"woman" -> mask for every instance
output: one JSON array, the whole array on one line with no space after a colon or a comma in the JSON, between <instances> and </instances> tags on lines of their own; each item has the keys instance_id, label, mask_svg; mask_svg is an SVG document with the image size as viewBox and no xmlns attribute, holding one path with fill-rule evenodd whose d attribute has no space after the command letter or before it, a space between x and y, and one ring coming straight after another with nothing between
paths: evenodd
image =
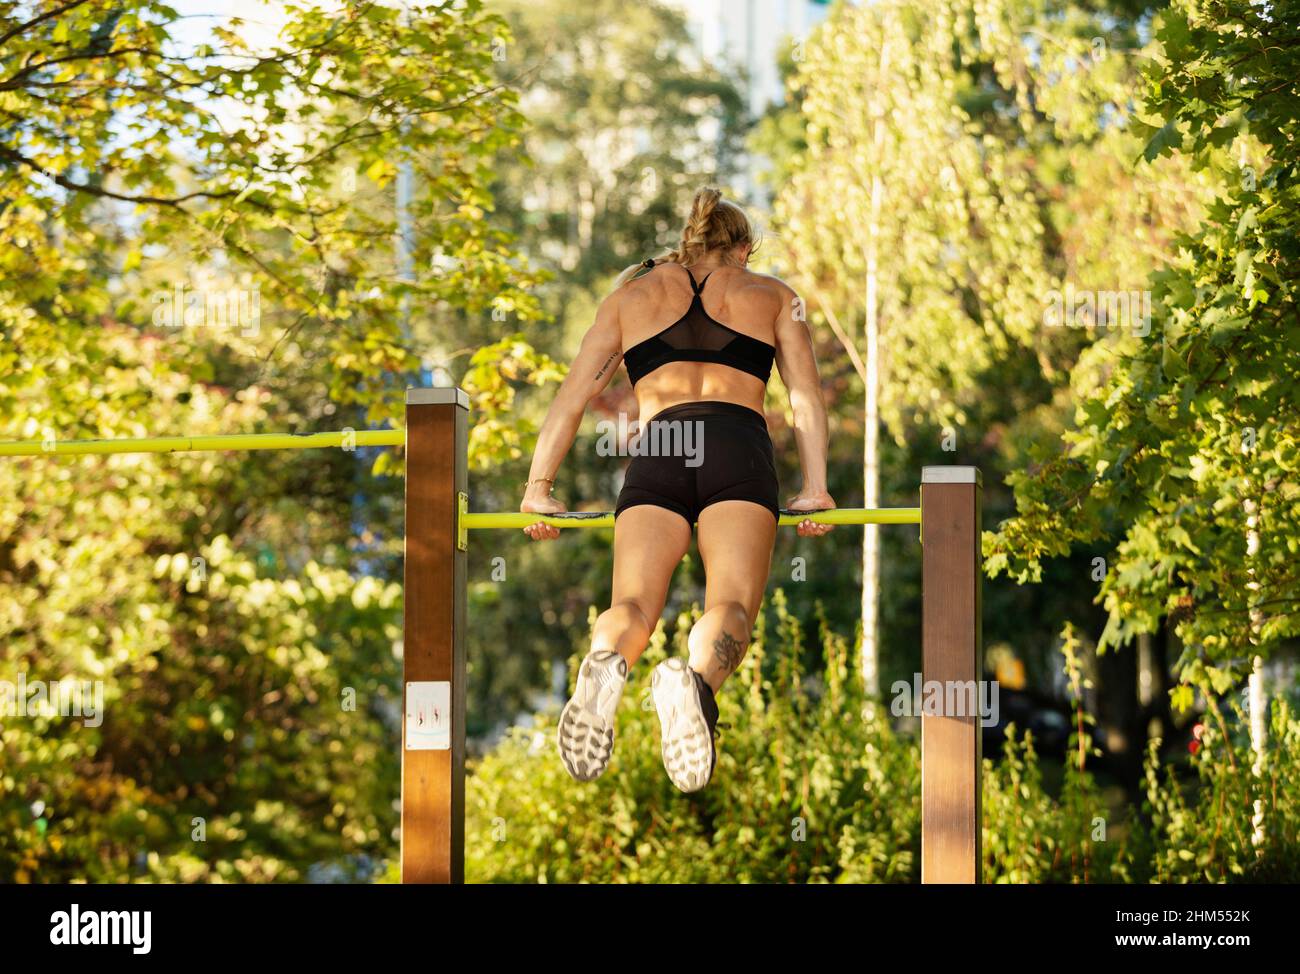
<instances>
[{"instance_id":1,"label":"woman","mask_svg":"<svg viewBox=\"0 0 1300 974\"><path fill-rule=\"evenodd\" d=\"M710 781L715 765L716 692L743 660L767 581L779 513L773 449L763 412L765 388L774 361L788 390L802 473L802 490L787 503L794 511L834 508L826 483L827 425L812 342L796 293L779 279L746 270L754 239L746 214L711 187L697 192L677 250L625 270L598 312L540 430L521 511L554 515L567 509L550 493L588 402L608 385L621 359L625 360L639 408L642 442L674 445L670 455L637 455L630 461L616 507L612 603L595 623L591 650L580 666L576 687L559 720L558 743L564 766L577 781L591 781L603 773L612 754L615 714L628 673L645 649L664 607L669 580L690 544L693 521L698 523L698 545L706 576L705 610L689 635L689 660L668 659L653 673L653 696L660 721L662 758L670 779L684 792L697 791ZM555 539L560 530L541 522L523 529L534 540ZM832 528L805 520L797 526L802 537L822 536Z\"/></svg>"}]
</instances>

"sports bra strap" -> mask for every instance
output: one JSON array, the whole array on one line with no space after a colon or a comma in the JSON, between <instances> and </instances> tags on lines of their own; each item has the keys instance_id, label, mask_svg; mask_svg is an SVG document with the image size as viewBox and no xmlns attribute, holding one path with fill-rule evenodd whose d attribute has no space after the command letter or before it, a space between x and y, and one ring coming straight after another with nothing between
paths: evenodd
<instances>
[{"instance_id":1,"label":"sports bra strap","mask_svg":"<svg viewBox=\"0 0 1300 974\"><path fill-rule=\"evenodd\" d=\"M697 284L693 275L688 268L682 265L688 274L693 292L696 297L702 297L702 289L709 276L711 276L711 271Z\"/></svg>"}]
</instances>

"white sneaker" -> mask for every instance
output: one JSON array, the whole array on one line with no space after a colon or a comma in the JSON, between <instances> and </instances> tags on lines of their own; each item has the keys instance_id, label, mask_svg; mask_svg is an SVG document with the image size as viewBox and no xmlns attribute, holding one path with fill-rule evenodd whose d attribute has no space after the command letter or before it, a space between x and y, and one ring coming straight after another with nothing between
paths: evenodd
<instances>
[{"instance_id":1,"label":"white sneaker","mask_svg":"<svg viewBox=\"0 0 1300 974\"><path fill-rule=\"evenodd\" d=\"M713 726L717 718L716 702L705 700L699 685L703 682L688 666L685 660L673 657L658 665L653 673L652 692L661 727L661 748L663 763L670 779L681 791L690 793L701 789L710 781L716 762ZM708 718L711 703L712 723Z\"/></svg>"},{"instance_id":2,"label":"white sneaker","mask_svg":"<svg viewBox=\"0 0 1300 974\"><path fill-rule=\"evenodd\" d=\"M562 710L557 730L557 744L562 761L567 771L575 780L583 782L594 780L604 772L612 755L616 711L626 682L628 669L626 661L619 653L612 651L592 651L581 663L573 695Z\"/></svg>"}]
</instances>

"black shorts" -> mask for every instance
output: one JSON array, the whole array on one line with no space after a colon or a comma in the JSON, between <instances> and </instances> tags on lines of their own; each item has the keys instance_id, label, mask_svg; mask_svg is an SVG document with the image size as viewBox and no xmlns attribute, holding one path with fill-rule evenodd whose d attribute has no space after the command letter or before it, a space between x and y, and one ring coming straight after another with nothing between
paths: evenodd
<instances>
[{"instance_id":1,"label":"black shorts","mask_svg":"<svg viewBox=\"0 0 1300 974\"><path fill-rule=\"evenodd\" d=\"M663 410L642 426L639 442L640 454L631 458L615 509L616 516L629 507L649 503L678 513L693 524L705 507L724 500L745 500L765 506L779 521L778 486L772 442L763 415L747 407L720 401L685 403Z\"/></svg>"}]
</instances>

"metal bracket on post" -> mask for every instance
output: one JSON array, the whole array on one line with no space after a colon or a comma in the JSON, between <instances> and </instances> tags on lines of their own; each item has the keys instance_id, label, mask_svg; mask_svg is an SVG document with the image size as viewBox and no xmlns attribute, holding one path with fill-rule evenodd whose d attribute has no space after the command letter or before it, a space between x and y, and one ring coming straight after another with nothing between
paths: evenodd
<instances>
[{"instance_id":1,"label":"metal bracket on post","mask_svg":"<svg viewBox=\"0 0 1300 974\"><path fill-rule=\"evenodd\" d=\"M459 551L468 551L468 529L466 525L465 517L468 513L468 496L466 492L460 491L457 496L457 546Z\"/></svg>"}]
</instances>

